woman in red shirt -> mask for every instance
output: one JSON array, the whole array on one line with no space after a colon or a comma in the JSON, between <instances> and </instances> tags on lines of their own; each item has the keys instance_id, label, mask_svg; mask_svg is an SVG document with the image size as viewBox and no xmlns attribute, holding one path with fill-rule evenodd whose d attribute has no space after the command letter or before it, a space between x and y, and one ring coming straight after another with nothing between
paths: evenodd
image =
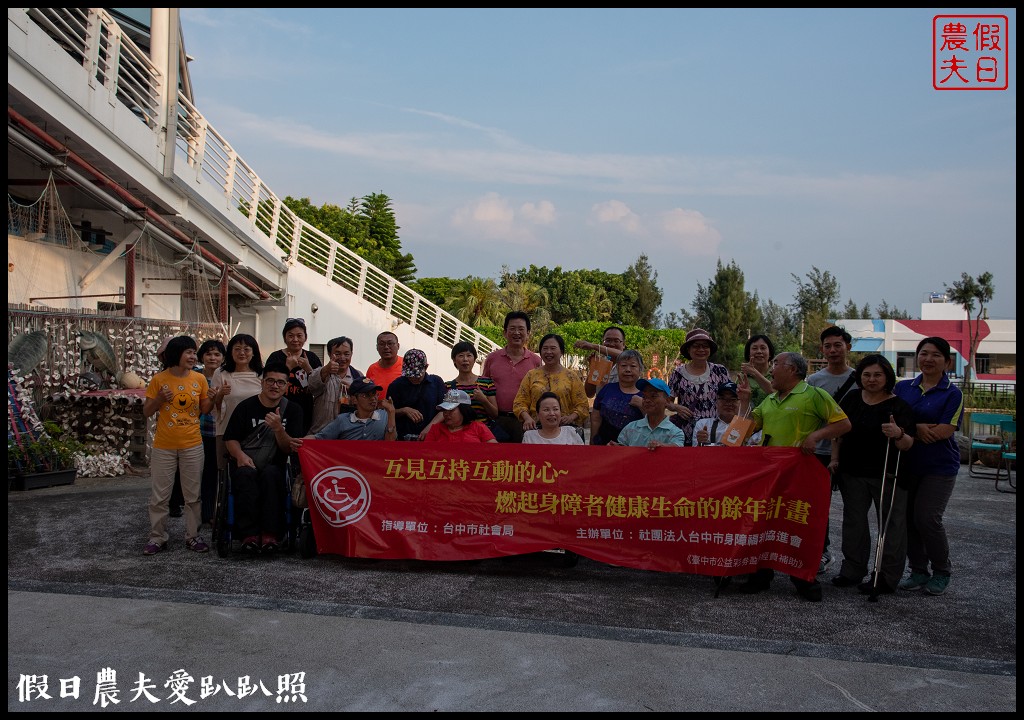
<instances>
[{"instance_id":1,"label":"woman in red shirt","mask_svg":"<svg viewBox=\"0 0 1024 720\"><path fill-rule=\"evenodd\" d=\"M457 389L447 391L442 402L436 407L443 412L442 422L431 424L424 441L477 442L486 443L498 443L494 436L484 423L474 422L476 415L472 407L472 399L465 391Z\"/></svg>"}]
</instances>

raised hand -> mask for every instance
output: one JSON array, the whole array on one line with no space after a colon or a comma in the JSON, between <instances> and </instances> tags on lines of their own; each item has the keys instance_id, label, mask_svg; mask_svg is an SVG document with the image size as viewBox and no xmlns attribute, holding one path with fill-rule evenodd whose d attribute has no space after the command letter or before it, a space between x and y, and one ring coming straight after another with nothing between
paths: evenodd
<instances>
[{"instance_id":1,"label":"raised hand","mask_svg":"<svg viewBox=\"0 0 1024 720\"><path fill-rule=\"evenodd\" d=\"M283 422L280 411L280 405L265 416L265 423L271 430L275 432L279 430L283 427Z\"/></svg>"}]
</instances>

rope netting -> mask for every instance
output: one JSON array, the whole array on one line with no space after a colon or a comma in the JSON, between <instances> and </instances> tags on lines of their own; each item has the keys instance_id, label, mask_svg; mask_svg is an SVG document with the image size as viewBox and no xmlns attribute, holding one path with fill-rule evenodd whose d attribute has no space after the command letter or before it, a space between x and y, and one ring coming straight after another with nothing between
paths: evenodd
<instances>
[{"instance_id":1,"label":"rope netting","mask_svg":"<svg viewBox=\"0 0 1024 720\"><path fill-rule=\"evenodd\" d=\"M85 249L78 232L62 204L58 193L54 175L51 171L46 185L36 201L26 205L8 194L8 230L9 234L28 239L45 241L76 249Z\"/></svg>"}]
</instances>

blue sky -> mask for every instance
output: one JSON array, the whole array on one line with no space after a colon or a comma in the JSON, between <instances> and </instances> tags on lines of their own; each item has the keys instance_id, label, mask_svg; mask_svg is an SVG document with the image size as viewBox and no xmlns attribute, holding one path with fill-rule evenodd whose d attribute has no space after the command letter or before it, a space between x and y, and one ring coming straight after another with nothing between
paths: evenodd
<instances>
[{"instance_id":1,"label":"blue sky","mask_svg":"<svg viewBox=\"0 0 1024 720\"><path fill-rule=\"evenodd\" d=\"M932 88L932 10L547 10L181 9L197 107L277 195L345 206L350 198L380 192L391 197L403 248L414 255L418 277L498 276L504 264L514 270L531 264L621 272L645 252L657 270L666 312L689 307L698 285L712 280L719 258L744 270L747 289L783 305L793 302L793 273L803 278L815 266L839 279L842 300L874 306L883 299L916 316L928 294L968 274L994 273L993 318L1016 315L1016 10L942 10L943 14L1005 14L1009 19L1008 91L937 91Z\"/></svg>"}]
</instances>

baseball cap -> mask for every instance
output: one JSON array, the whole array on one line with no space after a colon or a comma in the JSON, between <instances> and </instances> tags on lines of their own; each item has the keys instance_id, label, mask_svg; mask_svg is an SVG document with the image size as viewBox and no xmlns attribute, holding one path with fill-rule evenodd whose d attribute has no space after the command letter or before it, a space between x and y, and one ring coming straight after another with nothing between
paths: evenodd
<instances>
[{"instance_id":1,"label":"baseball cap","mask_svg":"<svg viewBox=\"0 0 1024 720\"><path fill-rule=\"evenodd\" d=\"M663 380L656 378L650 379L641 379L636 382L636 388L642 392L649 387L662 392L671 398L671 392L667 384Z\"/></svg>"},{"instance_id":2,"label":"baseball cap","mask_svg":"<svg viewBox=\"0 0 1024 720\"><path fill-rule=\"evenodd\" d=\"M730 393L738 398L738 388L737 383L730 381L719 384L718 393L716 393L720 396L726 393Z\"/></svg>"},{"instance_id":3,"label":"baseball cap","mask_svg":"<svg viewBox=\"0 0 1024 720\"><path fill-rule=\"evenodd\" d=\"M361 394L374 393L383 389L380 385L378 385L370 379L366 377L362 377L353 381L349 387L348 391L350 395L357 395Z\"/></svg>"},{"instance_id":4,"label":"baseball cap","mask_svg":"<svg viewBox=\"0 0 1024 720\"><path fill-rule=\"evenodd\" d=\"M465 391L457 389L451 389L445 395L442 402L436 406L437 409L448 410L454 409L460 405L470 405L472 401L470 397Z\"/></svg>"},{"instance_id":5,"label":"baseball cap","mask_svg":"<svg viewBox=\"0 0 1024 720\"><path fill-rule=\"evenodd\" d=\"M427 366L427 359L424 351L417 349L410 349L403 356L401 377L419 377L425 374Z\"/></svg>"}]
</instances>

